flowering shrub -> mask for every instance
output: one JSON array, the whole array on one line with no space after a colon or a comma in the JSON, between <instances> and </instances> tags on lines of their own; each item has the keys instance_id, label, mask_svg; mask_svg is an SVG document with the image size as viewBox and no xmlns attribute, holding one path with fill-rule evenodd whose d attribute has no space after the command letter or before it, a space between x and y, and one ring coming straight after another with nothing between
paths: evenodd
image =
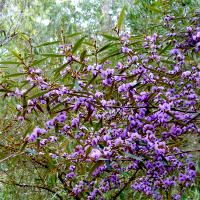
<instances>
[{"instance_id":1,"label":"flowering shrub","mask_svg":"<svg viewBox=\"0 0 200 200\"><path fill-rule=\"evenodd\" d=\"M84 42L84 37L80 39L74 44L66 44L66 39L63 34L59 54L52 53L42 54L45 58L35 61L31 46L31 54L27 57L13 52L23 67L23 71L19 75L23 75L25 79L24 84L20 87L15 87L10 84L5 84L6 81L10 83L7 76L1 85L8 98L15 98L17 102L15 119L30 127L20 139L20 147L18 151L41 167L48 169L52 176L57 178L52 187L56 192L57 197L61 199L113 199L122 198L122 194L126 191L128 195L132 195L136 191L143 192L147 197L155 199L180 199L184 189L194 183L195 174L195 163L191 161L191 155L181 150L181 140L188 134L199 134L200 130L199 123L199 101L200 75L198 61L200 46L199 13L185 19L186 25L177 26L177 17L167 15L164 19L166 34L162 35L155 33L144 37L120 33L119 28L115 30L116 36L105 36L113 41L98 49L96 42L81 52L79 47L89 44ZM46 69L38 69L36 65L46 59L56 67L51 74L46 73ZM30 124L35 120L39 119L36 126ZM177 27L175 32L174 23Z\"/></svg>"}]
</instances>

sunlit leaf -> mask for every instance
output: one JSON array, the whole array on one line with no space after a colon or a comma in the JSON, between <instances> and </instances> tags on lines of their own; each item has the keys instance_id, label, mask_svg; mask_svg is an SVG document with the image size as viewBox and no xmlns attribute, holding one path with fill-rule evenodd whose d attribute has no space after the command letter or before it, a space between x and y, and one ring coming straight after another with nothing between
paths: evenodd
<instances>
[{"instance_id":1,"label":"sunlit leaf","mask_svg":"<svg viewBox=\"0 0 200 200\"><path fill-rule=\"evenodd\" d=\"M117 26L118 30L120 30L124 17L126 7L125 5L121 11L118 21L118 25Z\"/></svg>"},{"instance_id":2,"label":"sunlit leaf","mask_svg":"<svg viewBox=\"0 0 200 200\"><path fill-rule=\"evenodd\" d=\"M34 66L38 65L46 60L48 58L42 58L44 59L36 60L32 63L32 66Z\"/></svg>"},{"instance_id":3,"label":"sunlit leaf","mask_svg":"<svg viewBox=\"0 0 200 200\"><path fill-rule=\"evenodd\" d=\"M10 61L4 61L0 62L0 64L22 64L20 62Z\"/></svg>"},{"instance_id":4,"label":"sunlit leaf","mask_svg":"<svg viewBox=\"0 0 200 200\"><path fill-rule=\"evenodd\" d=\"M83 42L85 38L86 37L83 37L79 39L74 45L73 50L72 48L72 53L75 53L79 48Z\"/></svg>"},{"instance_id":5,"label":"sunlit leaf","mask_svg":"<svg viewBox=\"0 0 200 200\"><path fill-rule=\"evenodd\" d=\"M111 40L116 41L120 39L118 37L110 36L112 35L102 34L103 37L107 39L113 41Z\"/></svg>"},{"instance_id":6,"label":"sunlit leaf","mask_svg":"<svg viewBox=\"0 0 200 200\"><path fill-rule=\"evenodd\" d=\"M84 32L79 32L75 33L66 35L66 38L69 38L77 36L83 33Z\"/></svg>"},{"instance_id":7,"label":"sunlit leaf","mask_svg":"<svg viewBox=\"0 0 200 200\"><path fill-rule=\"evenodd\" d=\"M11 51L11 52L14 56L20 60L22 59L20 55L16 52L15 51Z\"/></svg>"},{"instance_id":8,"label":"sunlit leaf","mask_svg":"<svg viewBox=\"0 0 200 200\"><path fill-rule=\"evenodd\" d=\"M23 73L13 73L15 74L11 74L4 76L4 78L13 77L21 76L25 74Z\"/></svg>"},{"instance_id":9,"label":"sunlit leaf","mask_svg":"<svg viewBox=\"0 0 200 200\"><path fill-rule=\"evenodd\" d=\"M37 46L34 47L36 48L46 46L56 44L61 42L60 39L59 41L47 42L44 43Z\"/></svg>"},{"instance_id":10,"label":"sunlit leaf","mask_svg":"<svg viewBox=\"0 0 200 200\"><path fill-rule=\"evenodd\" d=\"M50 57L64 57L66 55L58 54L49 53L47 54L40 54L41 56Z\"/></svg>"}]
</instances>

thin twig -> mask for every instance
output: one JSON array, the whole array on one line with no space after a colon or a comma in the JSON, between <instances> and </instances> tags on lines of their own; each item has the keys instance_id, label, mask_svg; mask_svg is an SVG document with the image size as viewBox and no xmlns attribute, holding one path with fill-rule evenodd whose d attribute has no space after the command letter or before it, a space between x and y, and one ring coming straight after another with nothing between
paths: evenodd
<instances>
[{"instance_id":1,"label":"thin twig","mask_svg":"<svg viewBox=\"0 0 200 200\"><path fill-rule=\"evenodd\" d=\"M43 189L55 194L56 194L57 197L61 200L63 200L62 196L59 195L59 194L52 190L46 187L42 186L32 185L24 184L14 183L10 183L0 180L0 182L5 184L14 185L21 187L31 187L41 189Z\"/></svg>"}]
</instances>

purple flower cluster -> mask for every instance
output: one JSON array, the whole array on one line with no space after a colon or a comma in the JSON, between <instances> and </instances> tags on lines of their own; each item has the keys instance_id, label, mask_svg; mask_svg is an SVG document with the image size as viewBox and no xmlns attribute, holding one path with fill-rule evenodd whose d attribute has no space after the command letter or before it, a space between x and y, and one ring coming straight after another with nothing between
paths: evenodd
<instances>
[{"instance_id":1,"label":"purple flower cluster","mask_svg":"<svg viewBox=\"0 0 200 200\"><path fill-rule=\"evenodd\" d=\"M66 85L59 82L48 80L40 70L31 68L25 72L30 85L45 93L37 97L29 99L26 106L17 105L18 116L26 117L34 115L36 110L44 114L44 122L41 128L36 128L27 137L32 146L36 140L40 141L39 155L48 152L52 160L56 160L58 172L60 169L65 176L64 181L65 187L71 188L72 195L77 196L82 195L87 199L105 199L105 194L111 191L115 193L126 185L127 180L131 181L131 189L142 192L147 196L151 196L155 199L164 199L163 191L170 192L172 187L186 187L192 184L196 175L193 163L189 161L189 156L180 149L176 144L186 134L199 134L199 125L196 120L199 116L199 103L200 73L198 67L188 64L186 59L195 48L195 53L199 52L200 28L191 25L187 27L185 35L169 33L170 37L177 39L172 42L173 46L168 52L169 56L172 60L167 60L161 53L164 47L166 38L157 33L145 37L144 42L140 47L142 53L137 53L129 45L134 38L123 35L122 44L120 52L124 57L116 63L106 61L102 64L88 60L80 61L78 57L71 56L71 45L61 47L69 65L60 74L68 76L69 81ZM26 91L20 91L17 87L14 94L21 98ZM172 23L174 17L166 16L164 20L167 24ZM82 63L83 68L78 71L72 66ZM170 198L179 199L180 194L173 194Z\"/></svg>"}]
</instances>

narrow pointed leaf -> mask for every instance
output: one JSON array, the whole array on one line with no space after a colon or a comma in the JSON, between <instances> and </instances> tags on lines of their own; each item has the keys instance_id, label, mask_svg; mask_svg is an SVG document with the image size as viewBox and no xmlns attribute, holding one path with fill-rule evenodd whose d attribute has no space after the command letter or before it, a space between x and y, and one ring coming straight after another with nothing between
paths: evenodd
<instances>
[{"instance_id":1,"label":"narrow pointed leaf","mask_svg":"<svg viewBox=\"0 0 200 200\"><path fill-rule=\"evenodd\" d=\"M118 30L120 30L124 17L126 6L124 6L120 14L118 21L118 25L117 26Z\"/></svg>"},{"instance_id":2,"label":"narrow pointed leaf","mask_svg":"<svg viewBox=\"0 0 200 200\"><path fill-rule=\"evenodd\" d=\"M79 83L77 79L75 79L75 91L78 92L79 88Z\"/></svg>"},{"instance_id":3,"label":"narrow pointed leaf","mask_svg":"<svg viewBox=\"0 0 200 200\"><path fill-rule=\"evenodd\" d=\"M87 52L86 48L85 51L84 49L80 56L80 61L83 62L86 56Z\"/></svg>"},{"instance_id":4,"label":"narrow pointed leaf","mask_svg":"<svg viewBox=\"0 0 200 200\"><path fill-rule=\"evenodd\" d=\"M4 61L0 62L0 64L22 64L20 62L10 61Z\"/></svg>"},{"instance_id":5,"label":"narrow pointed leaf","mask_svg":"<svg viewBox=\"0 0 200 200\"><path fill-rule=\"evenodd\" d=\"M41 56L50 57L64 57L66 55L58 54L49 53L47 54L40 54Z\"/></svg>"},{"instance_id":6,"label":"narrow pointed leaf","mask_svg":"<svg viewBox=\"0 0 200 200\"><path fill-rule=\"evenodd\" d=\"M16 73L14 74L10 74L3 77L6 78L11 77L15 77L20 76L25 74L23 73Z\"/></svg>"},{"instance_id":7,"label":"narrow pointed leaf","mask_svg":"<svg viewBox=\"0 0 200 200\"><path fill-rule=\"evenodd\" d=\"M34 47L36 48L46 46L56 44L61 42L60 39L59 41L47 42L44 43L37 46Z\"/></svg>"},{"instance_id":8,"label":"narrow pointed leaf","mask_svg":"<svg viewBox=\"0 0 200 200\"><path fill-rule=\"evenodd\" d=\"M124 152L125 155L132 158L136 160L143 161L142 159L138 157L127 152Z\"/></svg>"},{"instance_id":9,"label":"narrow pointed leaf","mask_svg":"<svg viewBox=\"0 0 200 200\"><path fill-rule=\"evenodd\" d=\"M109 43L103 46L103 47L98 50L98 54L99 53L109 48L113 45L113 43Z\"/></svg>"},{"instance_id":10,"label":"narrow pointed leaf","mask_svg":"<svg viewBox=\"0 0 200 200\"><path fill-rule=\"evenodd\" d=\"M84 32L77 32L75 33L66 35L67 38L69 38L77 36L83 33Z\"/></svg>"},{"instance_id":11,"label":"narrow pointed leaf","mask_svg":"<svg viewBox=\"0 0 200 200\"><path fill-rule=\"evenodd\" d=\"M47 58L42 58L44 59L36 60L32 63L32 66L35 66L45 61Z\"/></svg>"},{"instance_id":12,"label":"narrow pointed leaf","mask_svg":"<svg viewBox=\"0 0 200 200\"><path fill-rule=\"evenodd\" d=\"M83 42L85 38L86 37L83 37L79 39L75 44L72 50L72 53L75 53L79 48Z\"/></svg>"},{"instance_id":13,"label":"narrow pointed leaf","mask_svg":"<svg viewBox=\"0 0 200 200\"><path fill-rule=\"evenodd\" d=\"M14 56L20 60L22 59L18 53L14 51L11 51L11 52Z\"/></svg>"},{"instance_id":14,"label":"narrow pointed leaf","mask_svg":"<svg viewBox=\"0 0 200 200\"><path fill-rule=\"evenodd\" d=\"M49 90L45 91L35 94L28 98L31 99L37 98L41 96L42 96L50 91Z\"/></svg>"},{"instance_id":15,"label":"narrow pointed leaf","mask_svg":"<svg viewBox=\"0 0 200 200\"><path fill-rule=\"evenodd\" d=\"M111 40L115 41L120 40L118 39L120 38L116 37L106 34L102 34L102 36L108 40L109 40L113 41Z\"/></svg>"}]
</instances>

